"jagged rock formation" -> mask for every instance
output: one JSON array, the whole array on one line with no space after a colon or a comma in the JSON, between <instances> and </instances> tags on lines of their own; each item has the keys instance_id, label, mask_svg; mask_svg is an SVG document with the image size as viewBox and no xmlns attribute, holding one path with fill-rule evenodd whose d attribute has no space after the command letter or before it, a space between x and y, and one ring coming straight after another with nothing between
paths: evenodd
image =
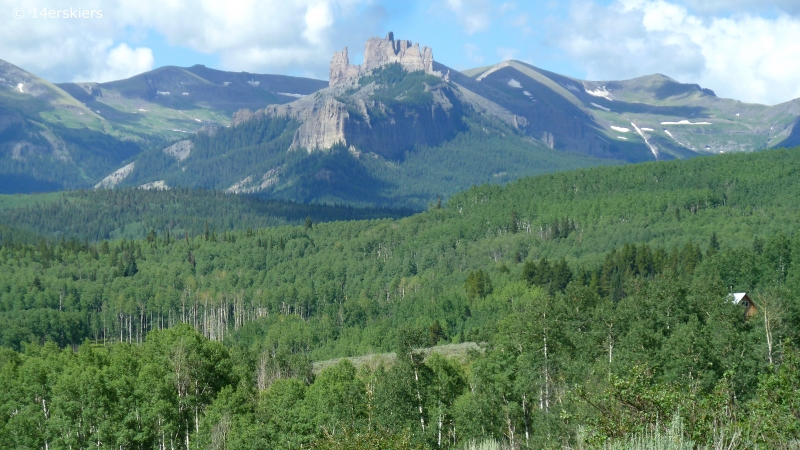
<instances>
[{"instance_id":1,"label":"jagged rock formation","mask_svg":"<svg viewBox=\"0 0 800 450\"><path fill-rule=\"evenodd\" d=\"M330 87L284 105L270 105L257 111L241 110L235 113L231 123L234 127L246 121L260 117L289 117L301 123L295 134L291 148L310 151L329 149L338 143L352 148L356 152L366 151L391 159L401 158L404 152L416 145L434 145L456 134L464 125L461 119L464 114L471 113L491 116L517 129L523 129L529 125L525 118L511 113L506 109L455 82L450 82L450 70L433 60L432 50L404 40L395 40L391 32L386 38L371 38L366 42L364 64L350 66L347 49L335 53L330 68ZM374 73L377 69L396 63L409 74L422 72L431 76L422 80L424 94L432 100L426 104L403 101L407 93L395 93L396 99L375 96L391 87L376 82L359 84L359 79ZM468 78L462 76L458 79L470 82Z\"/></svg>"},{"instance_id":2,"label":"jagged rock formation","mask_svg":"<svg viewBox=\"0 0 800 450\"><path fill-rule=\"evenodd\" d=\"M420 48L418 43L415 44L408 40L394 40L393 32L389 32L386 38L370 38L365 45L363 65L350 65L349 60L348 48L346 47L340 52L335 52L330 65L330 86L336 86L358 78L379 67L393 63L398 63L408 72L421 71L441 77L441 73L433 71L433 58L432 49L428 47Z\"/></svg>"}]
</instances>

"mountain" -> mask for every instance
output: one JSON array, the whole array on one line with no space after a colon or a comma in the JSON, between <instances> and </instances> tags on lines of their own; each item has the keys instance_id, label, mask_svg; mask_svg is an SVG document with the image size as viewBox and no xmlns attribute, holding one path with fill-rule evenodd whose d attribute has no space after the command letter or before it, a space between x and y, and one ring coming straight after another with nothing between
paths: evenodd
<instances>
[{"instance_id":1,"label":"mountain","mask_svg":"<svg viewBox=\"0 0 800 450\"><path fill-rule=\"evenodd\" d=\"M207 129L174 147L144 153L124 178L115 174L107 183L135 186L161 181L166 186L188 185L307 202L329 202L361 205L423 208L441 196L445 197L479 183L508 181L522 176L604 164L610 161L565 149L556 150L520 131L527 120L451 81L452 69L437 70L431 49L388 35L385 39L373 38L366 43L364 64L350 65L347 48L333 56L328 87L284 105L270 105L257 110L244 109L234 113L230 128Z\"/></svg>"},{"instance_id":2,"label":"mountain","mask_svg":"<svg viewBox=\"0 0 800 450\"><path fill-rule=\"evenodd\" d=\"M480 83L488 85L510 97L526 100L527 106L515 105L506 99L497 102L529 120L528 134L551 133L557 147L560 136L563 146L574 147L590 153L601 154L604 145L593 145L597 140L612 143L633 143L638 150L628 146L629 154L622 157L627 160L683 158L706 154L758 150L771 147L795 145L799 130L794 127L800 114L800 100L795 100L771 107L719 98L712 91L693 84L683 84L663 75L652 75L624 81L589 82L562 76L516 61L509 61L491 67L470 70L464 73ZM588 137L581 133L589 129Z\"/></svg>"},{"instance_id":3,"label":"mountain","mask_svg":"<svg viewBox=\"0 0 800 450\"><path fill-rule=\"evenodd\" d=\"M139 144L126 138L106 119L77 100L59 87L4 61L0 61L0 193L44 191L85 186L141 151Z\"/></svg>"},{"instance_id":4,"label":"mountain","mask_svg":"<svg viewBox=\"0 0 800 450\"><path fill-rule=\"evenodd\" d=\"M102 83L61 83L57 85L86 105L98 109L113 120L137 130L151 132L174 132L176 128L185 131L195 131L202 125L228 125L232 113L243 108L250 108L256 105L287 103L323 88L327 83L320 80L279 75L266 75L243 72L228 72L211 69L201 65L185 68L170 66L162 67L127 79Z\"/></svg>"},{"instance_id":5,"label":"mountain","mask_svg":"<svg viewBox=\"0 0 800 450\"><path fill-rule=\"evenodd\" d=\"M197 187L302 202L421 208L478 183L502 183L525 176L584 167L692 157L800 144L800 99L769 107L720 98L711 90L656 74L624 81L588 81L567 77L514 60L459 72L436 61L432 49L390 35L368 39L362 65L350 64L348 48L333 55L328 82L296 77L225 72L199 66L161 68L123 80L101 83L48 83L7 63L2 63L0 108L0 192L29 192L70 188L127 186L165 189L178 186Z\"/></svg>"},{"instance_id":6,"label":"mountain","mask_svg":"<svg viewBox=\"0 0 800 450\"><path fill-rule=\"evenodd\" d=\"M328 87L290 102L234 112L230 127L208 129L177 144L145 153L122 174L113 174L101 185L188 185L307 202L338 202L375 206L425 207L442 195L446 197L477 183L508 181L527 175L598 165L685 158L716 153L750 151L791 144L800 139L800 100L769 107L718 98L712 91L693 84L683 84L660 74L623 81L592 82L565 77L515 60L459 72L435 61L431 48L389 36L369 39L365 45L363 64L351 65L347 48L332 57Z\"/></svg>"},{"instance_id":7,"label":"mountain","mask_svg":"<svg viewBox=\"0 0 800 450\"><path fill-rule=\"evenodd\" d=\"M205 125L224 126L230 122L233 112L241 108L260 106L267 103L285 103L312 92L327 84L323 81L296 77L225 72L198 66L188 68L164 67L128 79L106 83L50 83L5 61L0 60L0 193L47 191L90 187L150 146L161 148L176 137L195 132Z\"/></svg>"}]
</instances>

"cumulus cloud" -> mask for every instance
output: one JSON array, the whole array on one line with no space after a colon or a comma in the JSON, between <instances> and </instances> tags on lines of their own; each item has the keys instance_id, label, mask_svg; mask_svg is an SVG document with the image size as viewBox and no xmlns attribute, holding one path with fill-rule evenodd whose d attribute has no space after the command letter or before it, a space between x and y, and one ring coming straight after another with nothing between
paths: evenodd
<instances>
[{"instance_id":1,"label":"cumulus cloud","mask_svg":"<svg viewBox=\"0 0 800 450\"><path fill-rule=\"evenodd\" d=\"M484 62L484 58L478 46L472 43L466 43L463 47L463 51L468 60L472 63L478 64L482 64Z\"/></svg>"},{"instance_id":2,"label":"cumulus cloud","mask_svg":"<svg viewBox=\"0 0 800 450\"><path fill-rule=\"evenodd\" d=\"M151 49L143 47L132 49L126 44L123 43L111 49L108 53L105 63L105 67L97 67L98 71L91 74L89 79L99 82L109 81L127 78L133 75L148 71L154 68L154 57Z\"/></svg>"},{"instance_id":3,"label":"cumulus cloud","mask_svg":"<svg viewBox=\"0 0 800 450\"><path fill-rule=\"evenodd\" d=\"M453 12L461 25L468 34L472 34L487 30L491 24L494 7L490 0L446 0L445 4L448 9Z\"/></svg>"},{"instance_id":4,"label":"cumulus cloud","mask_svg":"<svg viewBox=\"0 0 800 450\"><path fill-rule=\"evenodd\" d=\"M516 59L518 54L519 54L519 50L513 48L499 47L496 51L501 60L504 61L512 60Z\"/></svg>"},{"instance_id":5,"label":"cumulus cloud","mask_svg":"<svg viewBox=\"0 0 800 450\"><path fill-rule=\"evenodd\" d=\"M102 19L66 19L56 20L32 19L30 12L41 5L35 0L0 0L0 13L8 13L6 17L0 17L0 57L54 81L87 80L102 76L131 76L133 71L152 65L152 51L145 46L136 46L136 39L151 32L163 36L170 45L218 56L223 69L241 71L268 72L299 72L325 78L331 53L345 45L356 46L353 53L358 53L367 37L385 32L381 27L385 14L383 8L369 0L285 0L280 2L249 0L222 2L210 0L140 0L136 2L88 0L81 2L81 8L102 10ZM64 0L52 0L48 8L60 9L75 6ZM21 6L28 14L18 21L11 18L11 10Z\"/></svg>"},{"instance_id":6,"label":"cumulus cloud","mask_svg":"<svg viewBox=\"0 0 800 450\"><path fill-rule=\"evenodd\" d=\"M587 70L587 78L603 80L627 78L654 73L662 73L685 82L694 82L713 89L720 95L745 101L774 104L800 96L800 19L787 14L781 14L774 17L762 17L749 14L739 14L728 17L701 17L693 14L683 5L662 0L619 0L607 7L587 2L573 4L567 26L561 28L556 43Z\"/></svg>"}]
</instances>

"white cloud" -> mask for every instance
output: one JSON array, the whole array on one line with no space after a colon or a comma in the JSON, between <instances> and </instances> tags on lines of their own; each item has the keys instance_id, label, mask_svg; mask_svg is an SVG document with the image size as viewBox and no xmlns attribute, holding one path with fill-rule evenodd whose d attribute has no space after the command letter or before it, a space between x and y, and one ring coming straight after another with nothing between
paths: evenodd
<instances>
[{"instance_id":1,"label":"white cloud","mask_svg":"<svg viewBox=\"0 0 800 450\"><path fill-rule=\"evenodd\" d=\"M697 83L715 90L718 95L753 102L772 104L800 97L800 19L784 14L772 18L743 14L726 17L701 17L692 14L685 6L662 0L620 0L607 7L586 2L573 4L568 25L562 29L556 42L586 70L589 79L620 79L656 73L663 73L684 82Z\"/></svg>"},{"instance_id":2,"label":"white cloud","mask_svg":"<svg viewBox=\"0 0 800 450\"><path fill-rule=\"evenodd\" d=\"M791 14L800 14L800 3L796 0L679 0L684 4L688 6L698 13L707 14L730 13L748 13L761 12L780 11Z\"/></svg>"},{"instance_id":3,"label":"white cloud","mask_svg":"<svg viewBox=\"0 0 800 450\"><path fill-rule=\"evenodd\" d=\"M493 6L490 0L445 0L446 7L455 14L459 22L468 34L472 34L487 30L491 24L492 18Z\"/></svg>"},{"instance_id":4,"label":"white cloud","mask_svg":"<svg viewBox=\"0 0 800 450\"><path fill-rule=\"evenodd\" d=\"M134 75L154 69L154 58L151 49L139 47L134 49L123 43L110 50L106 59L105 66L99 71L92 74L89 78L93 81L102 82L128 78Z\"/></svg>"},{"instance_id":5,"label":"white cloud","mask_svg":"<svg viewBox=\"0 0 800 450\"><path fill-rule=\"evenodd\" d=\"M506 61L516 59L516 57L519 53L518 49L501 47L496 49L498 55L502 61Z\"/></svg>"},{"instance_id":6,"label":"white cloud","mask_svg":"<svg viewBox=\"0 0 800 450\"><path fill-rule=\"evenodd\" d=\"M481 53L480 48L476 45L472 43L466 43L463 47L463 51L467 58L471 63L480 64L484 63L484 58Z\"/></svg>"},{"instance_id":7,"label":"white cloud","mask_svg":"<svg viewBox=\"0 0 800 450\"><path fill-rule=\"evenodd\" d=\"M359 53L367 36L386 34L381 26L385 13L382 7L369 0L298 0L270 1L247 0L224 2L209 0L140 0L133 2L122 0L83 0L80 8L103 10L103 19L44 20L30 18L33 8L42 6L36 0L0 0L0 12L8 11L7 17L0 17L0 58L55 81L88 80L96 76L115 76L147 65L148 48L136 45L136 39L154 34L163 36L170 45L218 56L223 70L263 72L298 72L326 78L328 63L333 52L349 44L354 53ZM74 5L65 0L50 0L48 8L68 8ZM17 7L23 7L27 13L25 19L13 20L10 11Z\"/></svg>"}]
</instances>

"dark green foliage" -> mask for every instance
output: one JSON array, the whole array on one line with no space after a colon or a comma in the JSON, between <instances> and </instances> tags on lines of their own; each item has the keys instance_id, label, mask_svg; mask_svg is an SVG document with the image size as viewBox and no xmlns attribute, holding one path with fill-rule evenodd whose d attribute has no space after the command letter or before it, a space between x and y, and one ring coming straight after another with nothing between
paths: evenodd
<instances>
[{"instance_id":1,"label":"dark green foliage","mask_svg":"<svg viewBox=\"0 0 800 450\"><path fill-rule=\"evenodd\" d=\"M359 85L364 86L374 82L380 87L373 93L372 98L389 107L401 105L413 108L428 106L433 103L433 96L425 87L442 83L441 79L435 76L427 74L423 71L408 72L398 63L393 63L374 70L370 76L359 78Z\"/></svg>"},{"instance_id":2,"label":"dark green foliage","mask_svg":"<svg viewBox=\"0 0 800 450\"><path fill-rule=\"evenodd\" d=\"M465 287L468 297L473 298L477 297L481 298L485 297L492 292L492 284L488 273L482 269L477 270L469 273L466 280Z\"/></svg>"},{"instance_id":3,"label":"dark green foliage","mask_svg":"<svg viewBox=\"0 0 800 450\"><path fill-rule=\"evenodd\" d=\"M43 196L41 204L38 200L15 206L11 195L0 200L9 200L10 205L2 211L0 222L0 246L5 239L29 243L41 239L37 234L51 238L71 238L94 241L105 239L142 238L152 234L147 241L152 244L157 234L169 239L202 234L208 239L212 230L219 232L303 223L303 220L314 222L367 219L389 217L402 217L412 214L413 210L363 209L345 206L311 205L260 199L242 195L232 195L211 191L178 188L164 191L130 189L68 192L58 195ZM15 228L3 228L7 225Z\"/></svg>"},{"instance_id":4,"label":"dark green foliage","mask_svg":"<svg viewBox=\"0 0 800 450\"><path fill-rule=\"evenodd\" d=\"M108 174L119 168L123 162L132 158L147 148L162 147L167 142L159 138L135 136L124 139L105 133L84 128L72 128L51 124L46 128L38 123L21 121L13 123L0 134L0 143L10 148L20 144L21 157L12 157L12 151L3 151L0 155L0 194L44 192L59 190L88 188ZM56 149L51 148L53 144L44 136L57 136ZM35 120L42 120L39 116Z\"/></svg>"}]
</instances>

